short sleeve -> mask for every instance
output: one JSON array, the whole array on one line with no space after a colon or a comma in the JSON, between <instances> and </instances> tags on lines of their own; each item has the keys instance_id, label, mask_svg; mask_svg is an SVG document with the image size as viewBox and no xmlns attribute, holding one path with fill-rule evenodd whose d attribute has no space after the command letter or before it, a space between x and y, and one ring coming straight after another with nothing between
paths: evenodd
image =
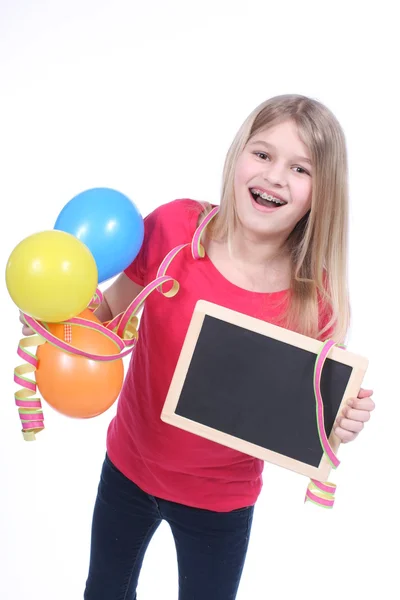
<instances>
[{"instance_id":1,"label":"short sleeve","mask_svg":"<svg viewBox=\"0 0 400 600\"><path fill-rule=\"evenodd\" d=\"M157 209L156 209L144 218L144 236L142 245L134 261L125 269L124 273L133 281L139 285L144 286L145 284L145 279L147 258L150 241L157 223Z\"/></svg>"},{"instance_id":2,"label":"short sleeve","mask_svg":"<svg viewBox=\"0 0 400 600\"><path fill-rule=\"evenodd\" d=\"M134 261L123 271L130 279L141 286L145 286L154 275L167 253L179 244L190 242L196 226L197 220L202 208L199 202L188 199L180 199L161 205L144 218L144 239L140 250Z\"/></svg>"}]
</instances>

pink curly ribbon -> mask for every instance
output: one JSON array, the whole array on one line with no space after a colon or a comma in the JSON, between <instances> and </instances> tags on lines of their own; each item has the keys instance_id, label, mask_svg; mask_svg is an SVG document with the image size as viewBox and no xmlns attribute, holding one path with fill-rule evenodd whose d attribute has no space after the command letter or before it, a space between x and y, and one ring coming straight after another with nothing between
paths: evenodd
<instances>
[{"instance_id":1,"label":"pink curly ribbon","mask_svg":"<svg viewBox=\"0 0 400 600\"><path fill-rule=\"evenodd\" d=\"M322 371L325 362L331 348L337 344L334 341L330 340L325 342L317 356L314 371L314 391L316 398L316 411L318 430L320 441L323 449L327 457L333 468L337 468L340 463L333 451L329 443L324 426L324 409L320 387Z\"/></svg>"},{"instance_id":2,"label":"pink curly ribbon","mask_svg":"<svg viewBox=\"0 0 400 600\"><path fill-rule=\"evenodd\" d=\"M17 353L25 363L16 367L14 371L14 381L23 388L14 393L16 407L17 405L22 427L22 433L25 441L31 441L35 439L35 434L44 428L43 414L41 402L40 398L36 397L37 389L35 381L25 375L35 372L37 365L37 360L35 356L25 348L37 346L44 343L44 339L36 335L20 340Z\"/></svg>"},{"instance_id":3,"label":"pink curly ribbon","mask_svg":"<svg viewBox=\"0 0 400 600\"><path fill-rule=\"evenodd\" d=\"M165 275L163 276L159 276L142 290L123 314L115 318L107 327L116 327L118 335L123 335L126 328L130 321L138 312L149 295L156 289L162 293L165 297L173 297L179 290L179 283L171 277ZM162 285L168 282L172 282L172 289L167 292L162 292Z\"/></svg>"},{"instance_id":4,"label":"pink curly ribbon","mask_svg":"<svg viewBox=\"0 0 400 600\"><path fill-rule=\"evenodd\" d=\"M107 362L117 360L126 356L131 352L136 343L137 337L131 334L125 336L132 321L148 296L156 289L164 283L169 282L177 283L174 279L168 276L164 276L156 279L147 286L141 292L129 306L124 313L122 313L110 322L106 326L80 317L74 317L65 322L59 323L65 326L70 326L75 325L99 332L104 335L114 343L119 351L109 355L100 355L85 351L76 347L65 341L53 335L44 324L25 314L23 316L26 323L30 327L46 341L63 351L72 354L85 357L92 360L103 362Z\"/></svg>"},{"instance_id":5,"label":"pink curly ribbon","mask_svg":"<svg viewBox=\"0 0 400 600\"><path fill-rule=\"evenodd\" d=\"M128 307L125 312L121 313L105 324L99 324L80 317L74 317L65 322L61 323L64 327L64 340L59 339L50 332L46 323L41 323L28 315L23 314L24 321L37 335L26 337L20 341L17 353L25 362L14 369L14 382L22 388L15 393L15 402L18 407L24 440L30 441L35 439L35 434L44 429L44 421L42 407L40 398L33 397L37 392L36 382L25 375L35 372L38 362L36 357L25 348L37 346L46 342L67 353L85 357L89 359L104 362L118 360L128 355L133 349L137 342L138 337L137 328L138 320L136 315L149 295L155 290L170 298L176 295L179 290L179 283L174 279L166 274L167 269L177 254L189 244L183 244L170 251L161 264L155 280L146 286ZM110 339L116 345L116 352L111 355L97 355L77 348L71 344L73 325L87 328L98 332ZM207 225L218 212L217 206L203 221L196 230L191 244L192 248L192 254L196 259L204 256L204 250L200 243L201 238ZM88 307L93 311L100 305L103 299L103 294L98 288ZM163 291L163 285L169 282L173 285L167 292Z\"/></svg>"},{"instance_id":6,"label":"pink curly ribbon","mask_svg":"<svg viewBox=\"0 0 400 600\"><path fill-rule=\"evenodd\" d=\"M305 498L305 502L309 501L321 507L326 508L332 508L334 504L334 496L336 489L336 485L328 482L324 483L318 481L314 479L311 479L307 489Z\"/></svg>"},{"instance_id":7,"label":"pink curly ribbon","mask_svg":"<svg viewBox=\"0 0 400 600\"><path fill-rule=\"evenodd\" d=\"M313 383L316 402L316 416L318 433L321 445L325 455L333 468L337 468L340 462L334 453L329 443L324 426L324 408L320 386L323 367L330 351L333 346L337 345L343 348L343 346L338 344L331 340L327 340L323 345L315 360ZM319 482L312 478L306 491L305 502L310 501L325 508L332 508L334 503L334 496L336 489L335 484Z\"/></svg>"},{"instance_id":8,"label":"pink curly ribbon","mask_svg":"<svg viewBox=\"0 0 400 600\"><path fill-rule=\"evenodd\" d=\"M76 317L69 320L68 323L94 330L106 335L121 351L111 355L98 355L79 349L55 336L49 331L42 324L31 317L24 315L25 322L47 342L61 350L70 354L81 356L97 361L105 362L117 360L127 355L131 352L131 347L124 350L125 346L125 341L120 339L115 333L103 326L88 320ZM67 322L61 324L65 325Z\"/></svg>"},{"instance_id":9,"label":"pink curly ribbon","mask_svg":"<svg viewBox=\"0 0 400 600\"><path fill-rule=\"evenodd\" d=\"M100 305L103 300L103 295L100 289L96 289L96 291L89 305L89 309L91 309L93 311Z\"/></svg>"},{"instance_id":10,"label":"pink curly ribbon","mask_svg":"<svg viewBox=\"0 0 400 600\"><path fill-rule=\"evenodd\" d=\"M219 211L219 206L213 208L207 216L203 220L196 230L193 237L191 244L191 249L193 258L196 259L202 258L205 256L205 252L204 248L201 244L201 239L205 230L207 226L210 222L216 215Z\"/></svg>"},{"instance_id":11,"label":"pink curly ribbon","mask_svg":"<svg viewBox=\"0 0 400 600\"><path fill-rule=\"evenodd\" d=\"M117 360L126 356L132 351L138 340L137 326L138 320L136 315L149 295L155 290L169 298L175 296L179 290L179 282L166 274L171 263L180 251L190 245L192 255L195 260L205 257L205 251L200 241L207 226L220 210L216 206L205 218L195 231L191 243L182 244L171 250L163 260L157 272L156 279L146 286L128 307L125 311L106 323L100 324L78 317L74 317L63 324L66 329L66 340L71 339L68 334L73 325L95 330L109 338L116 346L115 355L97 355L81 350L51 334L47 326L24 314L23 316L27 324L38 334L21 340L17 352L26 363L17 367L14 372L14 381L24 389L15 392L15 400L21 419L24 440L35 440L35 434L45 428L40 398L33 397L36 393L36 382L25 375L36 372L37 358L26 349L47 342L66 352L102 362ZM316 404L316 415L319 438L324 452L333 468L337 468L340 463L330 446L324 427L324 410L320 386L322 370L331 348L337 345L333 340L325 342L316 358L313 381ZM306 492L305 501L310 501L324 508L333 508L336 485L326 482L321 482L311 479ZM94 311L102 301L103 295L99 289L88 307ZM173 285L167 292L163 291L163 285L169 282Z\"/></svg>"},{"instance_id":12,"label":"pink curly ribbon","mask_svg":"<svg viewBox=\"0 0 400 600\"><path fill-rule=\"evenodd\" d=\"M163 260L157 272L157 278L164 276L169 266L178 253L190 244L186 243L178 246L169 252Z\"/></svg>"}]
</instances>

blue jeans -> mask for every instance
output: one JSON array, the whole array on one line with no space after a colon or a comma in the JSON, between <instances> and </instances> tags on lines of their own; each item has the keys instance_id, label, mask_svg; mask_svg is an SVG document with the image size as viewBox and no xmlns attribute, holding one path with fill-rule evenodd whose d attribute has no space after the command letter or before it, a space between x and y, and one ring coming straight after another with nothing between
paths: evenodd
<instances>
[{"instance_id":1,"label":"blue jeans","mask_svg":"<svg viewBox=\"0 0 400 600\"><path fill-rule=\"evenodd\" d=\"M254 507L249 507L226 513L221 513L193 508L156 498L145 493L118 470L106 455L102 470L93 517L91 550L89 572L84 595L84 600L136 600L136 589L145 552L154 533L163 519L170 525L176 546L179 572L179 600L235 600L247 551Z\"/></svg>"}]
</instances>

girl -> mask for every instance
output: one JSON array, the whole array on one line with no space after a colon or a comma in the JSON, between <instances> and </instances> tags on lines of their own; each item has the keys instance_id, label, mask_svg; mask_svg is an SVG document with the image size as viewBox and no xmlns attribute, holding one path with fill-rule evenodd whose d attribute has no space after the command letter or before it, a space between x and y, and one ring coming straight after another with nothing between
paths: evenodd
<instances>
[{"instance_id":1,"label":"girl","mask_svg":"<svg viewBox=\"0 0 400 600\"><path fill-rule=\"evenodd\" d=\"M176 544L179 572L179 600L233 600L236 596L249 541L254 505L261 491L263 462L161 422L160 414L196 301L201 298L322 340L330 338L343 343L350 322L346 272L348 212L346 147L342 129L331 112L317 101L296 94L272 98L255 109L241 127L226 157L220 211L207 227L204 243L206 255L195 261L188 246L177 255L167 272L181 284L178 294L171 299L156 291L148 297L142 316L140 334L118 404L117 414L109 426L106 455L94 510L90 566L84 598L88 600L134 600L144 553L161 520L169 522ZM96 315L104 322L124 311L143 287L153 280L165 255L176 246L190 242L197 227L211 207L186 199L162 205L145 219L145 240L137 258L106 292ZM335 426L335 433L344 443L356 438L374 407L371 390L361 390L357 399L352 399Z\"/></svg>"}]
</instances>

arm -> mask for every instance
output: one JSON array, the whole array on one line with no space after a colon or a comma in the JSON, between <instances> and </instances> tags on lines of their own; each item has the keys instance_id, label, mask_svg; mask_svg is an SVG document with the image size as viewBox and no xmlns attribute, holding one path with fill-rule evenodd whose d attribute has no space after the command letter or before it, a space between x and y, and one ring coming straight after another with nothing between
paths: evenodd
<instances>
[{"instance_id":1,"label":"arm","mask_svg":"<svg viewBox=\"0 0 400 600\"><path fill-rule=\"evenodd\" d=\"M144 288L131 280L125 273L121 273L109 288L103 293L103 301L94 313L101 322L105 322L110 320L115 316L123 312L141 291ZM34 331L25 324L20 310L19 319L23 326L22 331L23 335L28 336L33 335Z\"/></svg>"},{"instance_id":2,"label":"arm","mask_svg":"<svg viewBox=\"0 0 400 600\"><path fill-rule=\"evenodd\" d=\"M94 313L101 322L105 322L110 320L122 312L124 312L129 305L142 290L143 287L131 280L125 273L121 273L118 277L104 293L103 296L103 301Z\"/></svg>"}]
</instances>

